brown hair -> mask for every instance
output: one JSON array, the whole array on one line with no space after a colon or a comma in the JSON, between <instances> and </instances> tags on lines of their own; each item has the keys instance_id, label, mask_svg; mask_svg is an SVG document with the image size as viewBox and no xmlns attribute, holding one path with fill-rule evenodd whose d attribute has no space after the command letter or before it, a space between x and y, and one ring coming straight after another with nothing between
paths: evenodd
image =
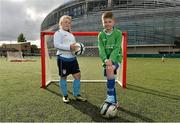
<instances>
[{"instance_id":1,"label":"brown hair","mask_svg":"<svg viewBox=\"0 0 180 123\"><path fill-rule=\"evenodd\" d=\"M102 14L102 20L106 19L107 18L115 20L113 19L115 19L113 13L109 11L105 12Z\"/></svg>"}]
</instances>

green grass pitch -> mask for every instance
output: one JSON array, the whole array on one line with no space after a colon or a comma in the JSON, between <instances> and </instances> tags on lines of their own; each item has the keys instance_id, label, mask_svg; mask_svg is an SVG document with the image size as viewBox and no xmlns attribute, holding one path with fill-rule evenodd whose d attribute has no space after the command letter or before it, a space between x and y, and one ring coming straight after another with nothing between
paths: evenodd
<instances>
[{"instance_id":1,"label":"green grass pitch","mask_svg":"<svg viewBox=\"0 0 180 123\"><path fill-rule=\"evenodd\" d=\"M105 98L106 88L106 83L81 83L81 92L83 96L87 97L88 101L86 102L79 102L72 100L72 83L68 83L68 89L71 100L70 104L64 104L62 101L62 97L60 93L58 83L53 83L46 89L40 88L41 84L41 65L40 58L36 58L36 62L13 63L7 61L3 58L0 58L0 122L16 122L34 122L58 122L62 121L73 122L112 122L125 121L148 122L158 122L173 121L180 122L180 59L165 59L165 62L161 62L161 58L128 58L127 79L127 89L122 89L118 84L116 85L117 95L120 105L117 118L108 120L101 117L99 113L99 107ZM81 66L85 66L90 71L92 71L92 75L97 77L97 78L102 76L101 68L93 67L93 62L87 62L93 59L97 64L101 64L100 58L93 58L81 57L79 59ZM56 67L55 61L52 66ZM86 75L83 73L82 77Z\"/></svg>"}]
</instances>

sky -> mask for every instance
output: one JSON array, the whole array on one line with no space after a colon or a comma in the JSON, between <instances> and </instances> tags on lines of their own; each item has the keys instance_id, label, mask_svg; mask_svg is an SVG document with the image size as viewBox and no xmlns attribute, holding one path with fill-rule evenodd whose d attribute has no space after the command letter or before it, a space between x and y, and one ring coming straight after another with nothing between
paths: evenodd
<instances>
[{"instance_id":1,"label":"sky","mask_svg":"<svg viewBox=\"0 0 180 123\"><path fill-rule=\"evenodd\" d=\"M23 33L27 40L39 40L40 29L40 25L43 20L46 16L46 15L59 6L71 0L0 0L0 41L12 41L17 40L17 36L21 33Z\"/></svg>"},{"instance_id":2,"label":"sky","mask_svg":"<svg viewBox=\"0 0 180 123\"><path fill-rule=\"evenodd\" d=\"M25 36L27 40L39 40L40 29L40 25L43 20L47 14L59 6L71 0L0 0L0 43L3 41L12 41L17 40L17 36L21 33L23 33ZM176 1L180 1L180 0L176 0Z\"/></svg>"}]
</instances>

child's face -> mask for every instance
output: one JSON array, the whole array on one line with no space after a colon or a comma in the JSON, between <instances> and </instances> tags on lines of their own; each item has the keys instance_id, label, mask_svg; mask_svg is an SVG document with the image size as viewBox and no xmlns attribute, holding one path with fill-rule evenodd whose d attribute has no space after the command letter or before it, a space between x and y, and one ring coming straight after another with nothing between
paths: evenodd
<instances>
[{"instance_id":1,"label":"child's face","mask_svg":"<svg viewBox=\"0 0 180 123\"><path fill-rule=\"evenodd\" d=\"M71 20L70 20L66 18L62 20L64 21L61 22L61 26L63 30L68 31L70 30L71 26Z\"/></svg>"},{"instance_id":2,"label":"child's face","mask_svg":"<svg viewBox=\"0 0 180 123\"><path fill-rule=\"evenodd\" d=\"M103 20L103 25L104 29L108 30L112 30L113 27L115 23L114 19L106 18L104 19Z\"/></svg>"}]
</instances>

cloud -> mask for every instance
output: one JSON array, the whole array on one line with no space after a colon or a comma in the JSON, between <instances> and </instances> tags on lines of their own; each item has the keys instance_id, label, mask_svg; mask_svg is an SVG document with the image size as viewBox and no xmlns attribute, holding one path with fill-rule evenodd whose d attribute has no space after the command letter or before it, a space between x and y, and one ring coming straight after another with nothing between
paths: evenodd
<instances>
[{"instance_id":1,"label":"cloud","mask_svg":"<svg viewBox=\"0 0 180 123\"><path fill-rule=\"evenodd\" d=\"M15 2L25 2L27 0L8 0L6 1Z\"/></svg>"},{"instance_id":2,"label":"cloud","mask_svg":"<svg viewBox=\"0 0 180 123\"><path fill-rule=\"evenodd\" d=\"M26 11L26 13L30 20L34 21L38 21L37 20L45 17L46 15L46 13L39 13L33 8L27 8Z\"/></svg>"},{"instance_id":3,"label":"cloud","mask_svg":"<svg viewBox=\"0 0 180 123\"><path fill-rule=\"evenodd\" d=\"M16 40L18 35L22 32L25 36L27 40L38 40L39 38L40 29L40 25L43 20L47 14L59 6L70 0L0 0L0 41L3 40Z\"/></svg>"}]
</instances>

